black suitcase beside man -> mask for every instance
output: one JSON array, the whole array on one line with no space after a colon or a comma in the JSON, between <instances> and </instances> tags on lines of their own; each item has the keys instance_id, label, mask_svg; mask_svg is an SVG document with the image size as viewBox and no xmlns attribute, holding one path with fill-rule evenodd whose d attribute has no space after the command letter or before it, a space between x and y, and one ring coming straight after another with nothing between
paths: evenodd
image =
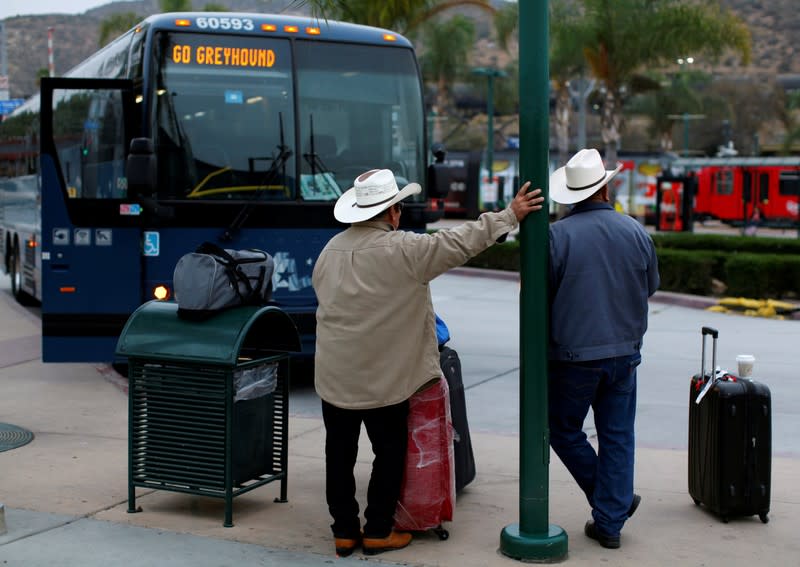
<instances>
[{"instance_id":1,"label":"black suitcase beside man","mask_svg":"<svg viewBox=\"0 0 800 567\"><path fill-rule=\"evenodd\" d=\"M697 505L703 504L727 523L731 517L756 515L767 524L770 505L771 450L771 396L767 386L751 380L738 378L730 374L718 377L716 373L716 345L718 330L703 326L701 333L703 339L701 373L692 377L690 391L688 466L689 493ZM705 339L710 334L713 340L711 373L705 375Z\"/></svg>"},{"instance_id":2,"label":"black suitcase beside man","mask_svg":"<svg viewBox=\"0 0 800 567\"><path fill-rule=\"evenodd\" d=\"M460 360L456 351L449 347L442 345L440 349L440 362L443 373L449 387L452 423L455 430L454 451L454 459L456 492L460 492L463 488L475 478L476 470L467 417L464 387L462 377Z\"/></svg>"}]
</instances>

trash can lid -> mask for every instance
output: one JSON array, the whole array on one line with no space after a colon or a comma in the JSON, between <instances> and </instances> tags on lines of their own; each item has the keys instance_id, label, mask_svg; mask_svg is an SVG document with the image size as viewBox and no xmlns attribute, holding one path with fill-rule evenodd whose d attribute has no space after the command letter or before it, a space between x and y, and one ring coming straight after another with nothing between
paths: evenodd
<instances>
[{"instance_id":1,"label":"trash can lid","mask_svg":"<svg viewBox=\"0 0 800 567\"><path fill-rule=\"evenodd\" d=\"M300 337L292 320L286 312L275 306L244 306L224 310L204 321L188 321L177 316L177 302L152 300L139 307L128 319L117 343L116 354L120 356L189 362L193 361L233 366L237 364L241 352L244 348L250 357L265 357L269 355L301 350Z\"/></svg>"}]
</instances>

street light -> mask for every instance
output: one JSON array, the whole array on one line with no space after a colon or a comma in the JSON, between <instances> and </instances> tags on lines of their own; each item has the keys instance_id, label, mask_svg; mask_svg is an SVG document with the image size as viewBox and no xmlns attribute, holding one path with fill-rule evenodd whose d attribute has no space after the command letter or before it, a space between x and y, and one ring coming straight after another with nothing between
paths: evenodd
<instances>
[{"instance_id":1,"label":"street light","mask_svg":"<svg viewBox=\"0 0 800 567\"><path fill-rule=\"evenodd\" d=\"M487 107L488 129L488 139L486 159L486 166L490 183L493 183L493 146L494 142L493 129L493 124L494 104L493 99L494 81L495 77L507 77L507 72L491 67L478 67L471 70L474 75L479 75L486 76L488 82ZM501 200L498 193L498 201Z\"/></svg>"},{"instance_id":2,"label":"street light","mask_svg":"<svg viewBox=\"0 0 800 567\"><path fill-rule=\"evenodd\" d=\"M689 120L698 120L706 118L706 115L702 114L690 114L685 112L681 114L671 114L666 117L672 120L683 120L684 128L683 136L684 140L684 156L688 156L689 134ZM679 57L676 61L682 72L686 71L688 65L694 64L695 60L693 56L687 56L685 57Z\"/></svg>"}]
</instances>

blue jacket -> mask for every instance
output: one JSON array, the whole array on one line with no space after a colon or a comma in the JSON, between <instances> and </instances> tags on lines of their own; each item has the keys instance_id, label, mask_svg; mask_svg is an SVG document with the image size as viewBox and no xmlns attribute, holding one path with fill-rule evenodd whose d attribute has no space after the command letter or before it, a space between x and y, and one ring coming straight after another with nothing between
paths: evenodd
<instances>
[{"instance_id":1,"label":"blue jacket","mask_svg":"<svg viewBox=\"0 0 800 567\"><path fill-rule=\"evenodd\" d=\"M549 272L550 316L550 333L549 356L550 360L595 360L634 354L639 351L647 327L648 299L657 289L660 282L655 247L647 231L633 218L616 212L609 203L583 202L577 204L567 216L550 226L550 268Z\"/></svg>"}]
</instances>

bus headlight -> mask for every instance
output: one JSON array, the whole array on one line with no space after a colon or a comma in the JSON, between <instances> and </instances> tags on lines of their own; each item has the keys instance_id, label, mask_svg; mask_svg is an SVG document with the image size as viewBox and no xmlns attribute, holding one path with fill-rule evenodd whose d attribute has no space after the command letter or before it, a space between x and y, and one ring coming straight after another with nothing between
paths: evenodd
<instances>
[{"instance_id":1,"label":"bus headlight","mask_svg":"<svg viewBox=\"0 0 800 567\"><path fill-rule=\"evenodd\" d=\"M165 285L161 284L154 287L152 292L153 296L156 300L163 301L169 299L171 294L169 288Z\"/></svg>"}]
</instances>

